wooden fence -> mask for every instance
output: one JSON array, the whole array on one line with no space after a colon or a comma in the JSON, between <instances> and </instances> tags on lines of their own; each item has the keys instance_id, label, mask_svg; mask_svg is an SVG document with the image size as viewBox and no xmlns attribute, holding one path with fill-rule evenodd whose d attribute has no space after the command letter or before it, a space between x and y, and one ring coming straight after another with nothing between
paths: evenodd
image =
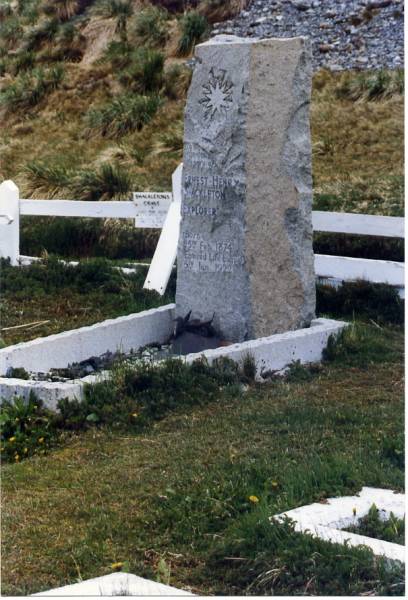
<instances>
[{"instance_id":1,"label":"wooden fence","mask_svg":"<svg viewBox=\"0 0 408 600\"><path fill-rule=\"evenodd\" d=\"M0 186L0 257L8 257L14 265L20 264L19 238L19 215L67 217L134 219L136 227L162 227L161 235L146 278L145 287L163 294L176 258L180 218L182 164L173 173L172 196L165 194L168 202L158 221L157 207L163 206L158 199L152 209L152 222L146 214L141 214L140 202L134 201L108 201L100 202L64 200L19 199L18 189L12 181L3 182ZM336 285L344 281L351 281L361 279L376 283L385 283L397 287L400 295L404 297L404 263L389 261L315 254L315 269L318 279ZM398 238L404 238L404 218L333 212L314 211L312 215L314 231Z\"/></svg>"}]
</instances>

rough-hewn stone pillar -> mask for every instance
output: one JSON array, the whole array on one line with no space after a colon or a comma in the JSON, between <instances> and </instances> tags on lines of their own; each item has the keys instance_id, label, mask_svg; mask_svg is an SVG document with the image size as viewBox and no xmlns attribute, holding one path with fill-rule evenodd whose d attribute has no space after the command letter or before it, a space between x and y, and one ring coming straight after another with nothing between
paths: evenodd
<instances>
[{"instance_id":1,"label":"rough-hewn stone pillar","mask_svg":"<svg viewBox=\"0 0 408 600\"><path fill-rule=\"evenodd\" d=\"M220 36L200 45L196 49L197 62L188 96L185 119L182 218L178 252L176 308L178 317L192 311L191 318L206 320L214 315L214 326L226 340L239 341L308 326L315 311L315 286L311 215L312 200L311 153L309 118L311 79L311 56L308 40L301 38L253 41L229 36Z\"/></svg>"}]
</instances>

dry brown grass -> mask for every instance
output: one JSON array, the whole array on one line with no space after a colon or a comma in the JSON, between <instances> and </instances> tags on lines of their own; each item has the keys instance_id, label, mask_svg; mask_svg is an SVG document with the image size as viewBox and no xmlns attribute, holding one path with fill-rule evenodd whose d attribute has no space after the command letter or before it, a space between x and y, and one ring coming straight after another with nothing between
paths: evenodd
<instances>
[{"instance_id":1,"label":"dry brown grass","mask_svg":"<svg viewBox=\"0 0 408 600\"><path fill-rule=\"evenodd\" d=\"M368 178L377 176L380 171L399 175L403 173L403 97L399 96L376 102L357 102L337 99L334 94L342 76L321 72L316 77L316 82L326 79L324 87L320 90L315 85L311 114L311 121L314 157L314 172L318 185L336 178L342 179L352 177Z\"/></svg>"},{"instance_id":2,"label":"dry brown grass","mask_svg":"<svg viewBox=\"0 0 408 600\"><path fill-rule=\"evenodd\" d=\"M37 197L57 196L66 193L63 186L39 189L24 168L34 159L54 164L64 164L72 170L98 168L103 162L112 162L127 169L134 181L135 189L168 189L171 184L171 173L182 158L181 140L183 127L182 120L188 80L184 74L174 83L163 106L151 122L141 131L126 135L115 142L96 134L88 136L83 116L89 108L100 106L124 91L108 61L100 60L109 42L117 38L115 19L106 19L92 13L90 20L79 28L85 42L84 54L81 63L65 63L65 78L62 88L51 93L29 112L0 113L0 178L11 178L20 186L23 195ZM337 98L337 92L351 74L331 74L325 70L315 75L311 115L313 150L314 188L318 206L321 196L327 196L325 206L330 208L332 202L336 210L349 210L389 214L401 214L403 209L402 179L403 171L403 97L399 95L373 102ZM174 57L178 36L178 21L172 17L167 23L170 36L164 49L166 57L165 71L185 60ZM242 8L243 0L224 2L210 0L203 4L200 10L234 11ZM146 2L134 2L134 19ZM68 2L67 7L73 7L75 3Z\"/></svg>"},{"instance_id":3,"label":"dry brown grass","mask_svg":"<svg viewBox=\"0 0 408 600\"><path fill-rule=\"evenodd\" d=\"M203 0L198 7L198 11L206 17L210 23L213 23L229 19L237 15L241 11L243 10L250 4L251 0Z\"/></svg>"}]
</instances>

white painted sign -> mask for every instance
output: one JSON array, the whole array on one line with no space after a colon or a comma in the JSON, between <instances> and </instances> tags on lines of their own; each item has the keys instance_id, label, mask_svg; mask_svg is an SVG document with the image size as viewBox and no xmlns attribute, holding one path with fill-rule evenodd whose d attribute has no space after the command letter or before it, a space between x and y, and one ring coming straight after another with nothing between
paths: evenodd
<instances>
[{"instance_id":1,"label":"white painted sign","mask_svg":"<svg viewBox=\"0 0 408 600\"><path fill-rule=\"evenodd\" d=\"M136 207L136 213L135 226L145 228L162 228L172 201L172 194L168 192L146 192L144 193L133 193L133 201Z\"/></svg>"}]
</instances>

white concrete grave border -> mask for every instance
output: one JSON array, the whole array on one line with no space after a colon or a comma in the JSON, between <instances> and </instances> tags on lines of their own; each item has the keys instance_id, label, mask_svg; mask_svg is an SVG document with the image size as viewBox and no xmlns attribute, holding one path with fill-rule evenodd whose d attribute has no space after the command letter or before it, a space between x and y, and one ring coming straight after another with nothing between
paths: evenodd
<instances>
[{"instance_id":1,"label":"white concrete grave border","mask_svg":"<svg viewBox=\"0 0 408 600\"><path fill-rule=\"evenodd\" d=\"M348 496L328 499L323 503L315 503L281 513L270 518L271 522L275 520L281 521L287 518L293 519L295 531L310 534L323 540L334 543L343 544L347 542L350 546L364 545L370 548L376 556L380 556L405 563L405 546L365 536L344 531L342 529L358 524L359 519L367 515L373 503L379 510L379 515L382 520L388 520L391 512L398 518L402 519L405 515L405 494L397 493L390 490L368 487L363 487L360 493L354 496Z\"/></svg>"},{"instance_id":2,"label":"white concrete grave border","mask_svg":"<svg viewBox=\"0 0 408 600\"><path fill-rule=\"evenodd\" d=\"M31 372L46 372L53 368L65 368L70 363L83 361L91 357L118 350L126 353L148 344L166 342L174 328L175 304L170 304L157 308L115 319L110 319L97 324L15 345L0 350L0 399L12 399L18 396L27 398L31 390L51 409L55 411L59 398L82 399L86 384L91 384L109 376L108 371L67 382L47 382L8 378L4 377L9 367L22 367ZM299 361L303 364L320 361L330 335L339 333L347 324L343 322L329 319L320 318L313 320L309 328L296 330L196 353L186 355L184 359L188 364L202 357L206 358L210 364L217 358L226 357L238 362L249 354L255 359L257 380L263 381L270 373L281 372L294 361Z\"/></svg>"},{"instance_id":3,"label":"white concrete grave border","mask_svg":"<svg viewBox=\"0 0 408 600\"><path fill-rule=\"evenodd\" d=\"M111 573L113 574L87 580L74 584L65 586L34 594L31 596L79 596L83 597L94 596L100 597L105 596L194 596L189 592L130 574L124 573Z\"/></svg>"}]
</instances>

